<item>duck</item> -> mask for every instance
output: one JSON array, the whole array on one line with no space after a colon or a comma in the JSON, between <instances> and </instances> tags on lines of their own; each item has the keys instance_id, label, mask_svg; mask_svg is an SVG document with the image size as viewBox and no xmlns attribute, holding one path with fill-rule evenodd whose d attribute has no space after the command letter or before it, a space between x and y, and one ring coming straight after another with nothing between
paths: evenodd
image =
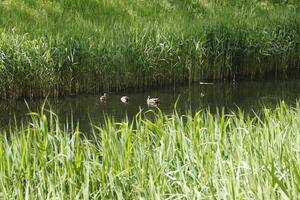
<instances>
[{"instance_id":1,"label":"duck","mask_svg":"<svg viewBox=\"0 0 300 200\"><path fill-rule=\"evenodd\" d=\"M147 104L150 105L156 105L160 103L160 102L159 98L151 98L149 95L147 98Z\"/></svg>"},{"instance_id":2,"label":"duck","mask_svg":"<svg viewBox=\"0 0 300 200\"><path fill-rule=\"evenodd\" d=\"M200 85L212 85L214 83L208 82L200 82Z\"/></svg>"},{"instance_id":3,"label":"duck","mask_svg":"<svg viewBox=\"0 0 300 200\"><path fill-rule=\"evenodd\" d=\"M106 103L106 102L108 98L106 93L105 93L100 97L100 101L104 103Z\"/></svg>"},{"instance_id":4,"label":"duck","mask_svg":"<svg viewBox=\"0 0 300 200\"><path fill-rule=\"evenodd\" d=\"M122 96L120 100L122 101L120 102L127 103L129 102L129 97L127 96Z\"/></svg>"}]
</instances>

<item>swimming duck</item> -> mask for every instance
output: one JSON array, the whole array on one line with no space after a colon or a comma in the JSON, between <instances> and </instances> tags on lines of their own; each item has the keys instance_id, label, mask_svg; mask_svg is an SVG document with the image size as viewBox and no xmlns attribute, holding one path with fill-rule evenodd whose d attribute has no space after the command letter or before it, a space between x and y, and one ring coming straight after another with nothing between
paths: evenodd
<instances>
[{"instance_id":1,"label":"swimming duck","mask_svg":"<svg viewBox=\"0 0 300 200\"><path fill-rule=\"evenodd\" d=\"M104 93L103 96L100 97L100 101L104 103L106 103L106 102L108 98L106 93Z\"/></svg>"},{"instance_id":2,"label":"swimming duck","mask_svg":"<svg viewBox=\"0 0 300 200\"><path fill-rule=\"evenodd\" d=\"M121 102L126 103L130 102L129 101L129 97L127 96L122 96L121 98Z\"/></svg>"},{"instance_id":3,"label":"swimming duck","mask_svg":"<svg viewBox=\"0 0 300 200\"><path fill-rule=\"evenodd\" d=\"M150 105L156 105L160 103L160 102L159 98L151 98L149 95L147 98L147 104Z\"/></svg>"}]
</instances>

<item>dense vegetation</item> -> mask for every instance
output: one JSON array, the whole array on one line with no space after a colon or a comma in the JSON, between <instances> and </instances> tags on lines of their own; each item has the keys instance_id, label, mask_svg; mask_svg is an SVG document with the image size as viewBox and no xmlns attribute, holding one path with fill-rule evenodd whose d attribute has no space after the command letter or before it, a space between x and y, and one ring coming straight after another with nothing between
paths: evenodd
<instances>
[{"instance_id":1,"label":"dense vegetation","mask_svg":"<svg viewBox=\"0 0 300 200\"><path fill-rule=\"evenodd\" d=\"M6 199L184 199L298 199L300 191L300 102L293 108L283 103L272 110L265 108L259 114L249 115L242 112L227 114L221 113L212 115L209 111L200 111L193 115L189 114L181 116L175 112L171 115L166 115L159 112L149 111L143 114L139 114L133 122L124 121L120 123L114 123L113 119L108 118L103 125L95 126L93 134L82 133L78 127L74 128L70 124L63 127L59 122L58 116L42 109L42 113L31 113L32 121L21 126L0 132L0 197Z\"/></svg>"},{"instance_id":2,"label":"dense vegetation","mask_svg":"<svg viewBox=\"0 0 300 200\"><path fill-rule=\"evenodd\" d=\"M291 68L299 67L300 43L300 4L298 0L185 0L157 0L149 1L127 0L50 0L1 0L0 5L0 92L1 98L28 96L61 95L82 92L98 92L102 90L116 90L127 87L146 87L152 85L161 85L173 82L182 82L209 79L235 79L243 76L252 77L269 72L279 74Z\"/></svg>"}]
</instances>

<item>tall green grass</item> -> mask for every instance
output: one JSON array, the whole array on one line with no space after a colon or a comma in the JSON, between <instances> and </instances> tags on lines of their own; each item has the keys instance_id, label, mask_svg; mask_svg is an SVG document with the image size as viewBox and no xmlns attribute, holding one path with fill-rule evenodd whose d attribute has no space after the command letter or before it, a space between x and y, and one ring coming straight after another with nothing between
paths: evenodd
<instances>
[{"instance_id":1,"label":"tall green grass","mask_svg":"<svg viewBox=\"0 0 300 200\"><path fill-rule=\"evenodd\" d=\"M0 131L0 197L4 199L295 199L299 198L300 186L300 102L294 107L287 106L284 102L272 110L265 108L255 115L244 114L241 110L236 113L225 114L221 111L217 114L213 114L208 111L200 111L193 115L179 115L175 112L171 115L166 115L159 112L149 111L144 114L138 114L135 120L131 122L125 121L117 123L113 119L108 117L102 125L94 126L94 133L81 133L79 126L60 124L58 116L43 109L40 113L31 113L32 121L22 126Z\"/></svg>"},{"instance_id":2,"label":"tall green grass","mask_svg":"<svg viewBox=\"0 0 300 200\"><path fill-rule=\"evenodd\" d=\"M64 95L83 92L94 93L104 90L118 90L130 87L147 87L157 85L162 85L178 82L196 81L206 79L224 80L229 79L237 79L245 76L250 78L272 72L276 75L283 73L289 69L299 67L300 23L300 5L298 1L288 1L248 0L244 1L232 0L221 1L191 0L186 1L172 0L155 0L150 2L133 0L91 0L87 2L82 0L57 0L49 1L27 0L5 0L0 2L0 97L5 98L27 96Z\"/></svg>"}]
</instances>

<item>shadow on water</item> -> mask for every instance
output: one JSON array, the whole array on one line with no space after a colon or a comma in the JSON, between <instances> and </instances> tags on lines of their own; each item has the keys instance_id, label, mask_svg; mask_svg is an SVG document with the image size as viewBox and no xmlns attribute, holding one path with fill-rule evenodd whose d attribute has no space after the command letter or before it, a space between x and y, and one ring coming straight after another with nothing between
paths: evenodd
<instances>
[{"instance_id":1,"label":"shadow on water","mask_svg":"<svg viewBox=\"0 0 300 200\"><path fill-rule=\"evenodd\" d=\"M145 111L152 108L147 107L146 100L147 96L159 97L161 101L159 108L165 113L172 113L176 101L178 98L177 109L178 113L183 113L188 110L193 113L198 110L209 108L212 112L216 112L217 108L219 109L224 108L226 112L232 110L236 110L238 106L247 112L251 112L260 108L264 105L272 108L282 100L290 104L294 104L300 93L300 79L292 79L294 80L258 81L244 81L236 84L230 83L225 83L203 84L195 83L189 86L182 85L164 88L158 88L145 91L139 91L131 90L118 93L108 93L109 98L105 104L100 102L99 95L85 95L55 99L49 99L46 107L50 107L60 117L60 121L64 122L73 120L79 122L81 130L90 130L90 123L98 124L102 122L104 114L115 117L115 121L119 121L127 117L131 119L141 110ZM0 102L0 127L4 128L8 126L10 122L14 123L14 117L18 123L27 119L26 115L29 111L24 100L17 100L19 101L9 102L4 101ZM31 111L38 111L44 99L36 99L28 102ZM130 102L126 105L119 100L124 95L130 96Z\"/></svg>"}]
</instances>

